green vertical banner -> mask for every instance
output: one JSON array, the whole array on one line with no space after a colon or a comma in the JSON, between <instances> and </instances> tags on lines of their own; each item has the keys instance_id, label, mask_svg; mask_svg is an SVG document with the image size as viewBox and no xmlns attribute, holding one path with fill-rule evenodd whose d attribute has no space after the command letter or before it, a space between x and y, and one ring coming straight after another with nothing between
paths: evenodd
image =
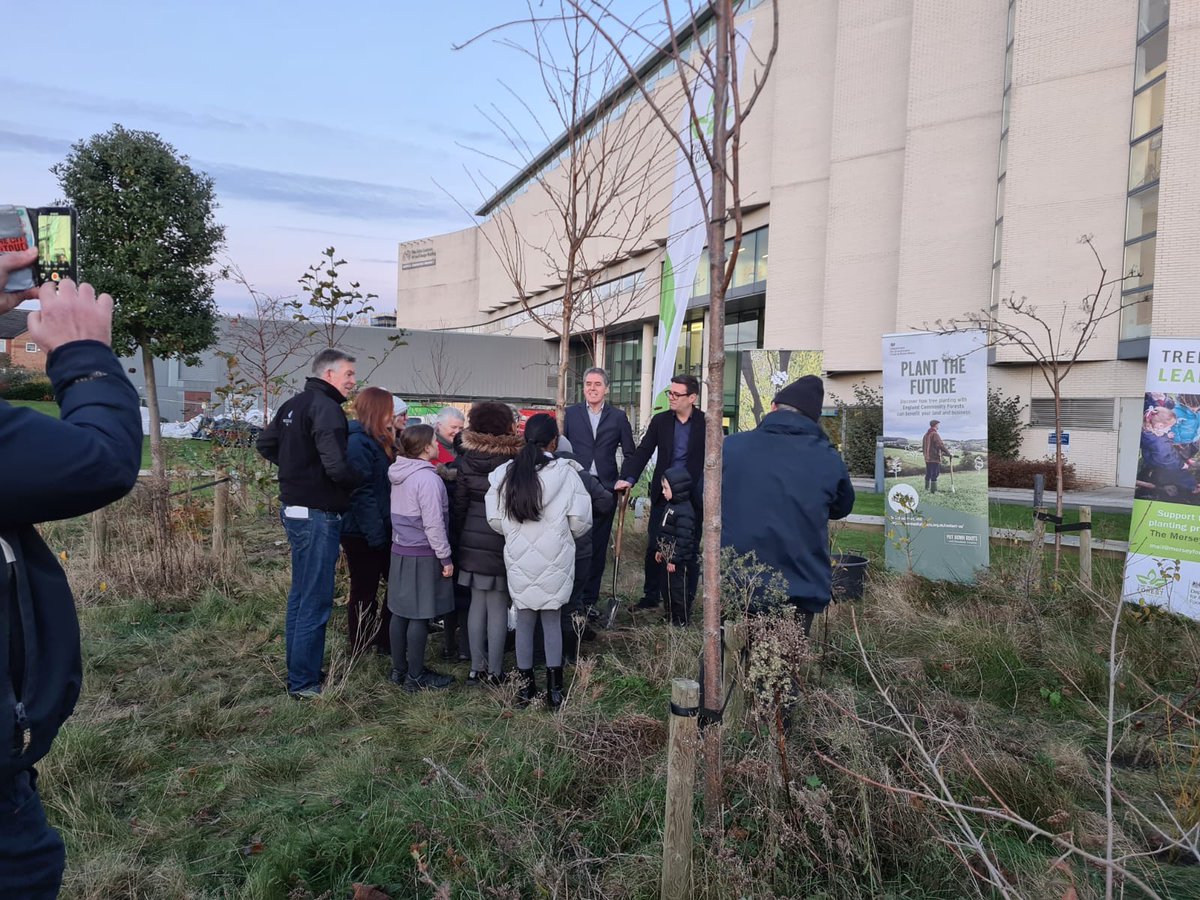
<instances>
[{"instance_id":1,"label":"green vertical banner","mask_svg":"<svg viewBox=\"0 0 1200 900\"><path fill-rule=\"evenodd\" d=\"M805 375L822 375L823 357L822 351L792 350L745 350L738 353L739 375L737 413L734 431L754 430L770 410L770 404L780 389Z\"/></svg>"},{"instance_id":2,"label":"green vertical banner","mask_svg":"<svg viewBox=\"0 0 1200 900\"><path fill-rule=\"evenodd\" d=\"M1200 620L1200 474L1200 339L1151 338L1149 347L1148 365L1135 496L1125 571L1123 595L1128 602L1158 606L1172 612Z\"/></svg>"},{"instance_id":3,"label":"green vertical banner","mask_svg":"<svg viewBox=\"0 0 1200 900\"><path fill-rule=\"evenodd\" d=\"M885 511L885 559L889 569L912 572L932 579L973 582L978 571L989 564L986 334L980 330L946 334L910 333L883 336Z\"/></svg>"}]
</instances>

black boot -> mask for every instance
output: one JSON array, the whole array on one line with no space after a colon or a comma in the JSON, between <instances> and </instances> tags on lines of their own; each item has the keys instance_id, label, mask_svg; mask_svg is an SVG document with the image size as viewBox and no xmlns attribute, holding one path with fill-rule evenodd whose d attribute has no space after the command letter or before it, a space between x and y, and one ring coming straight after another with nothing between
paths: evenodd
<instances>
[{"instance_id":1,"label":"black boot","mask_svg":"<svg viewBox=\"0 0 1200 900\"><path fill-rule=\"evenodd\" d=\"M563 666L547 667L547 705L550 710L556 710L562 705L564 697L563 689L564 681Z\"/></svg>"},{"instance_id":2,"label":"black boot","mask_svg":"<svg viewBox=\"0 0 1200 900\"><path fill-rule=\"evenodd\" d=\"M529 705L537 694L537 686L535 677L535 673L533 669L518 669L518 674L520 682L516 698L517 705L521 707L525 707Z\"/></svg>"}]
</instances>

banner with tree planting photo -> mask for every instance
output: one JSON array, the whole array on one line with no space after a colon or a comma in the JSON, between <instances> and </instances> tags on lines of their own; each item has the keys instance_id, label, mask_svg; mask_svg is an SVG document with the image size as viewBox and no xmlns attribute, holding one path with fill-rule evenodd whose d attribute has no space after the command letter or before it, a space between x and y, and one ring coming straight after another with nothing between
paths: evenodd
<instances>
[{"instance_id":1,"label":"banner with tree planting photo","mask_svg":"<svg viewBox=\"0 0 1200 900\"><path fill-rule=\"evenodd\" d=\"M1200 340L1152 338L1150 342L1138 469L1124 582L1124 598L1130 602L1152 605L1200 620Z\"/></svg>"},{"instance_id":2,"label":"banner with tree planting photo","mask_svg":"<svg viewBox=\"0 0 1200 900\"><path fill-rule=\"evenodd\" d=\"M806 375L822 375L823 355L820 351L802 350L746 350L738 352L738 391L735 430L744 431L755 429L770 410L771 401L780 389Z\"/></svg>"},{"instance_id":3,"label":"banner with tree planting photo","mask_svg":"<svg viewBox=\"0 0 1200 900\"><path fill-rule=\"evenodd\" d=\"M934 579L973 582L979 569L989 564L986 333L975 330L951 333L908 333L883 336L883 430L885 481L885 559L888 567Z\"/></svg>"}]
</instances>

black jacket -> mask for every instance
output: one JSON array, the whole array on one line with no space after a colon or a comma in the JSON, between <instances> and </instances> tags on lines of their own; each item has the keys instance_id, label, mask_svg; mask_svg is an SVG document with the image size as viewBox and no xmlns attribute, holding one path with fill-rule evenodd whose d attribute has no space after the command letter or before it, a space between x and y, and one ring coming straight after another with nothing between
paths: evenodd
<instances>
[{"instance_id":1,"label":"black jacket","mask_svg":"<svg viewBox=\"0 0 1200 900\"><path fill-rule=\"evenodd\" d=\"M136 483L141 458L142 434L138 396L109 347L94 341L76 341L57 348L48 357L47 370L62 414L60 419L0 402L0 537L9 546L16 563L9 565L0 551L0 784L42 759L78 699L81 682L80 636L75 607L65 573L34 527L34 523L79 516L96 510L126 495Z\"/></svg>"},{"instance_id":2,"label":"black jacket","mask_svg":"<svg viewBox=\"0 0 1200 900\"><path fill-rule=\"evenodd\" d=\"M348 424L342 408L345 399L337 389L321 379L308 377L302 392L284 403L257 441L256 448L262 456L279 467L280 497L283 504L308 507L329 512L346 512L350 507L350 494L364 479L346 460Z\"/></svg>"},{"instance_id":3,"label":"black jacket","mask_svg":"<svg viewBox=\"0 0 1200 900\"><path fill-rule=\"evenodd\" d=\"M485 575L506 575L503 555L505 538L488 525L485 508L485 498L490 486L487 476L518 454L525 442L520 435L505 435L497 436L473 432L468 429L460 433L461 454L450 466L458 472L451 489L451 539L456 567L462 571Z\"/></svg>"},{"instance_id":4,"label":"black jacket","mask_svg":"<svg viewBox=\"0 0 1200 900\"><path fill-rule=\"evenodd\" d=\"M662 503L661 479L666 470L673 466L674 432L679 420L673 411L668 410L652 416L645 435L632 456L625 459L622 469L621 478L633 484L637 481L653 453L657 450L658 455L650 487L650 497L654 504ZM692 480L692 505L699 511L702 507L703 473L705 445L705 415L698 409L694 409L689 419L690 427L688 446L687 470Z\"/></svg>"},{"instance_id":5,"label":"black jacket","mask_svg":"<svg viewBox=\"0 0 1200 900\"><path fill-rule=\"evenodd\" d=\"M580 467L578 473L592 501L593 520L611 515L615 508L615 497L611 490L607 489L596 476L591 475L582 465L581 461L572 452L558 451L554 456L578 463ZM590 532L576 539L576 567L578 572L579 563L584 560L590 560L593 554L592 536Z\"/></svg>"},{"instance_id":6,"label":"black jacket","mask_svg":"<svg viewBox=\"0 0 1200 900\"><path fill-rule=\"evenodd\" d=\"M817 422L798 412L778 411L766 415L756 429L728 436L723 446L722 515L721 543L741 553L755 551L758 561L780 571L788 583L789 596L799 600L806 612L820 612L830 603L832 570L828 538L828 520L846 517L852 510L855 494L846 466Z\"/></svg>"},{"instance_id":7,"label":"black jacket","mask_svg":"<svg viewBox=\"0 0 1200 900\"><path fill-rule=\"evenodd\" d=\"M697 554L697 540L698 536L696 511L691 498L691 478L685 468L675 467L667 470L664 475L671 487L672 498L666 505L658 525L658 538L660 547L665 544L670 550L670 559L665 558L668 554L664 553L664 562L683 564L695 562Z\"/></svg>"},{"instance_id":8,"label":"black jacket","mask_svg":"<svg viewBox=\"0 0 1200 900\"><path fill-rule=\"evenodd\" d=\"M626 461L635 453L635 445L630 424L624 411L607 404L602 409L595 436L593 434L587 404L582 403L569 406L564 412L563 434L571 444L573 456L589 472L594 461L598 478L604 487L611 491L618 477L616 451L619 446Z\"/></svg>"},{"instance_id":9,"label":"black jacket","mask_svg":"<svg viewBox=\"0 0 1200 900\"><path fill-rule=\"evenodd\" d=\"M363 483L351 493L349 510L342 519L341 534L362 537L373 548L391 546L392 531L390 515L390 501L391 487L388 476L389 460L381 445L363 429L361 423L354 421L349 423L347 447L347 460L363 477Z\"/></svg>"}]
</instances>

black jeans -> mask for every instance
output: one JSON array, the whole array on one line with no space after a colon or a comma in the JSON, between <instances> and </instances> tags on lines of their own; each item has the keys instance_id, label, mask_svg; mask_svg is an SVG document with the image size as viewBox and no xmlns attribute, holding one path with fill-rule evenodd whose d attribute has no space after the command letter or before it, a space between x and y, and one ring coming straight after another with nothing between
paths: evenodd
<instances>
[{"instance_id":1,"label":"black jeans","mask_svg":"<svg viewBox=\"0 0 1200 900\"><path fill-rule=\"evenodd\" d=\"M588 571L579 600L585 606L595 606L603 590L602 583L608 556L608 547L615 515L615 511L604 516L594 517L590 537L592 544L592 553L588 564Z\"/></svg>"},{"instance_id":2,"label":"black jeans","mask_svg":"<svg viewBox=\"0 0 1200 900\"><path fill-rule=\"evenodd\" d=\"M695 562L675 562L675 572L667 572L667 563L659 564L659 574L666 615L672 625L686 625L690 623L695 591L695 585L690 575L695 567Z\"/></svg>"},{"instance_id":3,"label":"black jeans","mask_svg":"<svg viewBox=\"0 0 1200 900\"><path fill-rule=\"evenodd\" d=\"M65 850L63 842L57 833L48 823L36 786L36 773L31 769L16 774L11 781L0 785L0 897L28 900L51 900L58 896L65 863Z\"/></svg>"}]
</instances>

